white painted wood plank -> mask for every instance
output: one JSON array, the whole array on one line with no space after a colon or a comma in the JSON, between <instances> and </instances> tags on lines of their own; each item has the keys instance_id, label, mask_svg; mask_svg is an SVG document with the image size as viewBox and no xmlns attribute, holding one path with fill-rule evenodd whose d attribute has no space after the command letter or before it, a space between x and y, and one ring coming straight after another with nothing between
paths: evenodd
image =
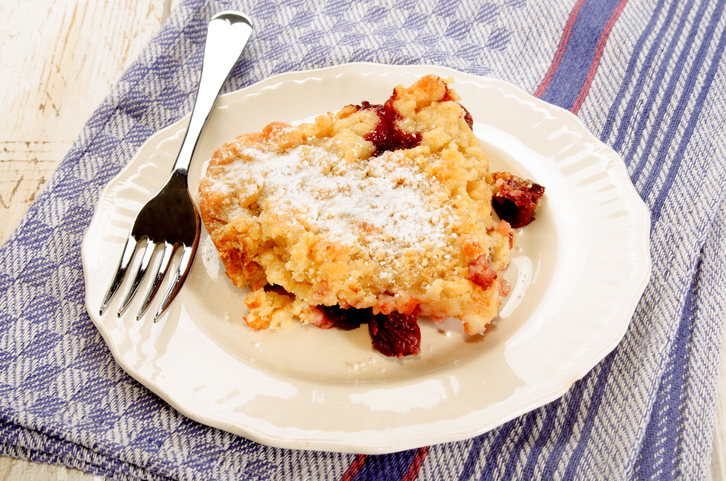
<instances>
[{"instance_id":1,"label":"white painted wood plank","mask_svg":"<svg viewBox=\"0 0 726 481\"><path fill-rule=\"evenodd\" d=\"M0 16L3 20L0 32L0 86L0 114L6 121L0 123L0 219L0 241L5 241L79 134L84 124L109 91L120 74L159 28L171 0L35 0L31 2L6 0L0 3Z\"/></svg>"}]
</instances>

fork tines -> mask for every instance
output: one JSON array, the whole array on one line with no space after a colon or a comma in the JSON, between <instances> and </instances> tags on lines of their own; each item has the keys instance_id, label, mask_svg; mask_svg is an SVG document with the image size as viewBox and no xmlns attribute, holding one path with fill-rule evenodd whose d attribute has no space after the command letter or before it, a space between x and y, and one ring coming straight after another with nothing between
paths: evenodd
<instances>
[{"instance_id":1,"label":"fork tines","mask_svg":"<svg viewBox=\"0 0 726 481\"><path fill-rule=\"evenodd\" d=\"M145 236L137 240L131 234L127 240L118 267L111 285L106 293L100 309L100 314L103 315L115 294L119 289L125 277L140 244L145 243L141 260L130 287L120 306L117 315L121 316L127 310L146 274L159 244ZM137 321L145 314L168 271L179 244L174 245L164 241L161 260L153 271L151 280L136 316ZM174 299L181 286L181 282L190 267L194 252L194 246L182 246L182 251L178 266L156 313L154 317L155 322L164 313Z\"/></svg>"}]
</instances>

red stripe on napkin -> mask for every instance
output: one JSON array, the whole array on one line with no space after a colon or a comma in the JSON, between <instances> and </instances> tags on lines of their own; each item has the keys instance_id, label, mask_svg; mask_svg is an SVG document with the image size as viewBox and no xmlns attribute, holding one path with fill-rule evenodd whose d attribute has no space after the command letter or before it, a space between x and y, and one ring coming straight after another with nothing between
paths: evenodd
<instances>
[{"instance_id":1,"label":"red stripe on napkin","mask_svg":"<svg viewBox=\"0 0 726 481\"><path fill-rule=\"evenodd\" d=\"M571 110L572 114L577 114L585 100L598 69L603 52L610 34L621 13L629 0L621 0L609 19L603 31L599 40L596 52L585 82L576 101Z\"/></svg>"},{"instance_id":2,"label":"red stripe on napkin","mask_svg":"<svg viewBox=\"0 0 726 481\"><path fill-rule=\"evenodd\" d=\"M553 78L556 71L564 54L576 19L582 7L586 0L578 0L570 14L564 28L563 33L554 58L544 78L534 94L535 97L540 98Z\"/></svg>"},{"instance_id":3,"label":"red stripe on napkin","mask_svg":"<svg viewBox=\"0 0 726 481\"><path fill-rule=\"evenodd\" d=\"M342 478L341 481L352 481L356 475L360 470L368 457L368 455L358 455L353 462L352 462Z\"/></svg>"},{"instance_id":4,"label":"red stripe on napkin","mask_svg":"<svg viewBox=\"0 0 726 481\"><path fill-rule=\"evenodd\" d=\"M430 447L423 447L418 449L406 475L401 481L414 481L418 476L420 470L427 456Z\"/></svg>"}]
</instances>

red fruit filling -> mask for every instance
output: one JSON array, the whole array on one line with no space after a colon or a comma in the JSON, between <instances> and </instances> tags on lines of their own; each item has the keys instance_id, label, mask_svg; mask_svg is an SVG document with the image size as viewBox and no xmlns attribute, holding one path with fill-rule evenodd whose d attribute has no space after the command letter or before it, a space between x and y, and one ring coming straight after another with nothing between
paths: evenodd
<instances>
[{"instance_id":1,"label":"red fruit filling","mask_svg":"<svg viewBox=\"0 0 726 481\"><path fill-rule=\"evenodd\" d=\"M495 179L492 206L500 219L507 221L514 228L524 227L535 219L535 211L545 191L545 187L507 172L498 172L491 175Z\"/></svg>"},{"instance_id":2,"label":"red fruit filling","mask_svg":"<svg viewBox=\"0 0 726 481\"><path fill-rule=\"evenodd\" d=\"M408 355L416 355L420 353L421 334L417 319L417 315L413 314L409 315L393 312L387 315L382 313L374 316L371 309L342 308L338 306L317 306L324 315L325 319L325 328L335 327L345 330L357 329L361 324L368 323L373 347L381 353L387 356L401 358Z\"/></svg>"},{"instance_id":3,"label":"red fruit filling","mask_svg":"<svg viewBox=\"0 0 726 481\"><path fill-rule=\"evenodd\" d=\"M416 355L420 353L420 347L421 335L416 315L407 315L395 312L388 315L380 314L371 316L369 323L369 332L372 338L372 343L374 348L386 356L394 356L400 358L409 355Z\"/></svg>"},{"instance_id":4,"label":"red fruit filling","mask_svg":"<svg viewBox=\"0 0 726 481\"><path fill-rule=\"evenodd\" d=\"M393 151L403 149L409 149L418 146L422 139L421 134L417 133L412 134L398 128L395 122L401 118L393 105L396 98L395 89L393 94L383 105L379 104L372 104L366 100L356 107L361 110L375 110L379 118L379 122L374 130L368 133L365 137L366 140L372 142L376 148L372 156L376 157L387 151ZM464 112L464 117L465 121L470 128L473 128L473 118L468 110L459 104ZM443 101L454 100L449 94L447 86L447 91Z\"/></svg>"},{"instance_id":5,"label":"red fruit filling","mask_svg":"<svg viewBox=\"0 0 726 481\"><path fill-rule=\"evenodd\" d=\"M379 122L374 130L368 133L365 137L366 140L372 142L376 148L372 156L375 157L380 155L384 152L412 148L420 144L422 139L421 135L417 133L413 134L403 131L397 127L396 122L400 116L393 106L394 95L382 105L373 105L365 100L359 108L364 110L371 109L375 111L379 118Z\"/></svg>"},{"instance_id":6,"label":"red fruit filling","mask_svg":"<svg viewBox=\"0 0 726 481\"><path fill-rule=\"evenodd\" d=\"M464 119L467 124L469 128L473 130L473 118L469 111L463 106L464 105L459 104L462 109L464 112Z\"/></svg>"},{"instance_id":7,"label":"red fruit filling","mask_svg":"<svg viewBox=\"0 0 726 481\"><path fill-rule=\"evenodd\" d=\"M337 306L319 306L319 308L332 325L332 327L336 327L345 330L352 330L358 328L360 325L368 322L372 311L369 309L342 308L336 305Z\"/></svg>"},{"instance_id":8,"label":"red fruit filling","mask_svg":"<svg viewBox=\"0 0 726 481\"><path fill-rule=\"evenodd\" d=\"M470 262L468 268L468 279L486 290L490 287L497 278L497 273L490 265L488 259L488 255L482 254Z\"/></svg>"}]
</instances>

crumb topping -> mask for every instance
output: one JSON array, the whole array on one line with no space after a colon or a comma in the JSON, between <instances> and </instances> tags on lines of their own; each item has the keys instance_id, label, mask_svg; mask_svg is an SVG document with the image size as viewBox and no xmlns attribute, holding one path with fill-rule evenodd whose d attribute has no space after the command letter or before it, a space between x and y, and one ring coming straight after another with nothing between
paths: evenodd
<instances>
[{"instance_id":1,"label":"crumb topping","mask_svg":"<svg viewBox=\"0 0 726 481\"><path fill-rule=\"evenodd\" d=\"M437 205L435 196L437 192L436 179L430 179L416 166L408 165L406 157L399 152L388 152L363 162L350 163L334 171L325 168L332 163L338 163L340 159L320 147L302 145L282 153L245 148L240 153L240 160L211 182L209 188L223 195L233 186L247 184L250 195L254 195L259 208L264 211L267 204L274 205L280 215L293 222L302 214L311 222L313 231L318 234L327 234L348 246L359 245L373 255L379 250L396 251L407 248L419 248L425 241L432 247L444 247L447 237L447 228L456 214L449 205Z\"/></svg>"},{"instance_id":2,"label":"crumb topping","mask_svg":"<svg viewBox=\"0 0 726 481\"><path fill-rule=\"evenodd\" d=\"M322 327L334 327L342 309L370 310L365 319L396 314L408 320L422 314L437 320L459 317L467 334L478 334L497 313L502 276L509 263L512 234L508 222L495 223L492 214L493 179L488 171L488 161L471 129L471 116L459 103L460 98L448 85L452 80L427 75L409 87L397 86L384 105L345 106L338 112L318 116L313 123L294 126L276 121L259 132L244 134L218 149L199 185L201 216L230 278L236 285L253 289L246 302L251 311L244 318L255 329L287 326L290 317ZM387 322L378 326L394 340L398 324Z\"/></svg>"}]
</instances>

